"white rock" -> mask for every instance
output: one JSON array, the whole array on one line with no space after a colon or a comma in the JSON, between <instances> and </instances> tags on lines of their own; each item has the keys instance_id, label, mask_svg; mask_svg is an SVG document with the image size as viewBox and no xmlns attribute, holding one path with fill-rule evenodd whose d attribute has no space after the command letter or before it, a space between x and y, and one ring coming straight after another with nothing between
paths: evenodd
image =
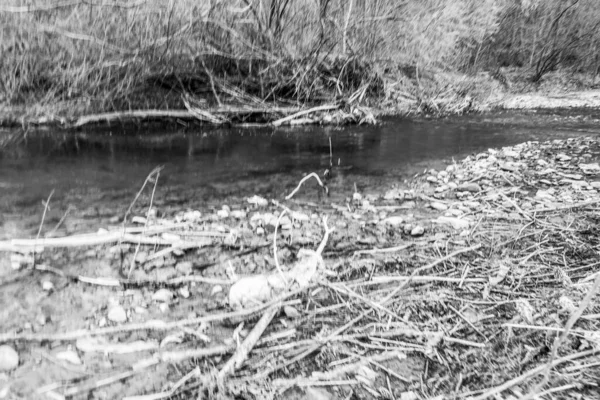
<instances>
[{"instance_id":1,"label":"white rock","mask_svg":"<svg viewBox=\"0 0 600 400\"><path fill-rule=\"evenodd\" d=\"M268 205L268 201L265 198L255 195L250 198L247 199L247 202L254 205L261 207L267 206Z\"/></svg>"},{"instance_id":2,"label":"white rock","mask_svg":"<svg viewBox=\"0 0 600 400\"><path fill-rule=\"evenodd\" d=\"M448 210L448 206L446 204L439 202L431 202L429 206L434 209L440 211L444 211Z\"/></svg>"},{"instance_id":3,"label":"white rock","mask_svg":"<svg viewBox=\"0 0 600 400\"><path fill-rule=\"evenodd\" d=\"M396 227L400 225L404 222L404 217L400 216L389 216L382 221L384 224Z\"/></svg>"},{"instance_id":4,"label":"white rock","mask_svg":"<svg viewBox=\"0 0 600 400\"><path fill-rule=\"evenodd\" d=\"M186 299L190 297L190 292L187 286L186 286L179 288L178 292L181 297Z\"/></svg>"},{"instance_id":5,"label":"white rock","mask_svg":"<svg viewBox=\"0 0 600 400\"><path fill-rule=\"evenodd\" d=\"M2 345L4 346L0 346L0 372L6 372L14 369L18 367L19 361L19 356L17 352L11 347L7 345Z\"/></svg>"},{"instance_id":6,"label":"white rock","mask_svg":"<svg viewBox=\"0 0 600 400\"><path fill-rule=\"evenodd\" d=\"M432 176L429 176L425 179L429 182L430 182L434 183L438 181L436 177Z\"/></svg>"},{"instance_id":7,"label":"white rock","mask_svg":"<svg viewBox=\"0 0 600 400\"><path fill-rule=\"evenodd\" d=\"M597 163L592 163L588 164L580 164L579 167L583 172L587 174L600 173L600 165Z\"/></svg>"},{"instance_id":8,"label":"white rock","mask_svg":"<svg viewBox=\"0 0 600 400\"><path fill-rule=\"evenodd\" d=\"M306 222L310 220L310 217L306 214L301 212L297 212L295 211L291 213L291 217L293 221L302 222Z\"/></svg>"},{"instance_id":9,"label":"white rock","mask_svg":"<svg viewBox=\"0 0 600 400\"><path fill-rule=\"evenodd\" d=\"M161 312L162 313L166 313L169 309L169 304L167 303L160 303L159 302L158 307Z\"/></svg>"},{"instance_id":10,"label":"white rock","mask_svg":"<svg viewBox=\"0 0 600 400\"><path fill-rule=\"evenodd\" d=\"M214 285L211 291L211 295L215 295L222 292L223 290L222 286L218 285Z\"/></svg>"},{"instance_id":11,"label":"white rock","mask_svg":"<svg viewBox=\"0 0 600 400\"><path fill-rule=\"evenodd\" d=\"M446 225L450 225L451 226L455 229L457 230L468 229L470 225L470 221L463 219L453 217L441 216L434 220L434 222Z\"/></svg>"},{"instance_id":12,"label":"white rock","mask_svg":"<svg viewBox=\"0 0 600 400\"><path fill-rule=\"evenodd\" d=\"M425 231L423 227L418 225L411 230L410 234L415 237L423 235Z\"/></svg>"},{"instance_id":13,"label":"white rock","mask_svg":"<svg viewBox=\"0 0 600 400\"><path fill-rule=\"evenodd\" d=\"M108 320L109 320L116 323L122 323L127 321L127 314L125 310L122 306L118 305L115 305L109 309L107 316Z\"/></svg>"},{"instance_id":14,"label":"white rock","mask_svg":"<svg viewBox=\"0 0 600 400\"><path fill-rule=\"evenodd\" d=\"M474 183L465 183L458 186L457 190L462 191L474 192L478 192L481 191L481 187L478 184Z\"/></svg>"},{"instance_id":15,"label":"white rock","mask_svg":"<svg viewBox=\"0 0 600 400\"><path fill-rule=\"evenodd\" d=\"M356 202L361 202L363 198L361 194L357 192L353 193L353 201Z\"/></svg>"},{"instance_id":16,"label":"white rock","mask_svg":"<svg viewBox=\"0 0 600 400\"><path fill-rule=\"evenodd\" d=\"M153 300L159 302L166 303L170 302L173 298L174 297L173 293L169 290L164 288L158 290L153 294L152 299Z\"/></svg>"},{"instance_id":17,"label":"white rock","mask_svg":"<svg viewBox=\"0 0 600 400\"><path fill-rule=\"evenodd\" d=\"M221 209L217 211L217 216L222 219L228 218L229 217L229 213L228 211L224 209Z\"/></svg>"},{"instance_id":18,"label":"white rock","mask_svg":"<svg viewBox=\"0 0 600 400\"><path fill-rule=\"evenodd\" d=\"M519 153L513 150L503 150L503 155L508 158L519 158Z\"/></svg>"},{"instance_id":19,"label":"white rock","mask_svg":"<svg viewBox=\"0 0 600 400\"><path fill-rule=\"evenodd\" d=\"M62 351L55 354L55 357L60 360L66 361L72 364L76 365L80 365L83 363L82 362L78 355L76 351L70 350L65 350L67 351Z\"/></svg>"},{"instance_id":20,"label":"white rock","mask_svg":"<svg viewBox=\"0 0 600 400\"><path fill-rule=\"evenodd\" d=\"M54 288L54 283L48 280L44 280L43 282L42 280L42 289L47 292L49 292L53 290Z\"/></svg>"},{"instance_id":21,"label":"white rock","mask_svg":"<svg viewBox=\"0 0 600 400\"><path fill-rule=\"evenodd\" d=\"M286 316L289 318L293 319L299 317L300 315L299 311L294 307L287 305L289 306L284 306L283 310Z\"/></svg>"},{"instance_id":22,"label":"white rock","mask_svg":"<svg viewBox=\"0 0 600 400\"><path fill-rule=\"evenodd\" d=\"M400 190L396 189L392 189L390 190L389 190L385 193L384 198L386 200L400 200L404 198L404 196L402 192Z\"/></svg>"},{"instance_id":23,"label":"white rock","mask_svg":"<svg viewBox=\"0 0 600 400\"><path fill-rule=\"evenodd\" d=\"M550 191L548 191L540 189L540 190L537 191L535 197L539 199L552 201L555 199L552 195Z\"/></svg>"},{"instance_id":24,"label":"white rock","mask_svg":"<svg viewBox=\"0 0 600 400\"><path fill-rule=\"evenodd\" d=\"M231 216L236 219L245 219L247 214L245 211L241 210L235 210L231 211Z\"/></svg>"},{"instance_id":25,"label":"white rock","mask_svg":"<svg viewBox=\"0 0 600 400\"><path fill-rule=\"evenodd\" d=\"M569 161L573 158L563 153L561 153L556 156L556 158L557 160L562 161Z\"/></svg>"},{"instance_id":26,"label":"white rock","mask_svg":"<svg viewBox=\"0 0 600 400\"><path fill-rule=\"evenodd\" d=\"M180 274L187 275L191 274L193 271L193 263L190 261L183 261L177 263L175 268Z\"/></svg>"}]
</instances>

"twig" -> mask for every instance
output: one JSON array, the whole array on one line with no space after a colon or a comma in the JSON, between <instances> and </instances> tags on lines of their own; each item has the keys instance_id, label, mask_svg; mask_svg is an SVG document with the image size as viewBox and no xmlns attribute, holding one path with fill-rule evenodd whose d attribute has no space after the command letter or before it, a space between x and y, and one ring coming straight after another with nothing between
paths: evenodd
<instances>
[{"instance_id":1,"label":"twig","mask_svg":"<svg viewBox=\"0 0 600 400\"><path fill-rule=\"evenodd\" d=\"M273 254L275 262L276 267L279 273L281 278L285 285L285 287L289 287L289 283L279 263L277 253L277 245L276 247L277 233L278 227L282 218L285 215L286 211L285 208L280 214L277 220L274 231L273 238Z\"/></svg>"},{"instance_id":2,"label":"twig","mask_svg":"<svg viewBox=\"0 0 600 400\"><path fill-rule=\"evenodd\" d=\"M207 76L208 76L211 87L212 92L219 106L222 106L222 104L215 87L214 81L212 75L207 68L203 57L201 57L201 62Z\"/></svg>"},{"instance_id":3,"label":"twig","mask_svg":"<svg viewBox=\"0 0 600 400\"><path fill-rule=\"evenodd\" d=\"M482 400L500 393L545 371L545 369L549 366L545 364L530 370L519 376L508 381L501 385L489 389L484 393L475 397L469 399L471 400ZM551 369L565 362L585 357L599 353L600 349L593 349L569 355L555 360L549 365ZM458 396L464 397L464 395L460 395Z\"/></svg>"},{"instance_id":4,"label":"twig","mask_svg":"<svg viewBox=\"0 0 600 400\"><path fill-rule=\"evenodd\" d=\"M298 294L302 290L297 290L283 294L269 303L262 304L253 308L245 309L233 312L216 314L199 317L168 322L153 320L141 323L130 324L96 329L82 329L60 333L18 333L10 332L0 333L0 343L17 340L32 341L68 341L77 339L82 337L103 335L144 330L150 330L165 331L189 325L197 325L209 322L247 318L260 312L280 302ZM282 303L282 306L296 304L295 301Z\"/></svg>"},{"instance_id":5,"label":"twig","mask_svg":"<svg viewBox=\"0 0 600 400\"><path fill-rule=\"evenodd\" d=\"M154 184L151 195L147 213L146 214L147 216L145 220L143 229L142 234L144 234L148 226L148 222L150 218L150 212L152 208L153 203L158 181L162 167L158 167L153 170L150 174L155 175L154 180ZM131 259L130 267L127 276L129 279L135 267L136 259L140 248L142 244L138 243L132 258Z\"/></svg>"},{"instance_id":6,"label":"twig","mask_svg":"<svg viewBox=\"0 0 600 400\"><path fill-rule=\"evenodd\" d=\"M129 396L122 399L124 400L158 400L173 397L177 390L181 387L188 381L193 378L200 376L200 370L197 365L195 368L176 382L170 389L166 391L148 395L134 396Z\"/></svg>"},{"instance_id":7,"label":"twig","mask_svg":"<svg viewBox=\"0 0 600 400\"><path fill-rule=\"evenodd\" d=\"M310 174L301 179L301 180L295 189L287 196L284 198L287 200L291 199L297 192L300 188L301 186L304 182L312 177L316 179L319 185L327 191L327 188L323 183L317 174L313 172L313 173Z\"/></svg>"},{"instance_id":8,"label":"twig","mask_svg":"<svg viewBox=\"0 0 600 400\"><path fill-rule=\"evenodd\" d=\"M136 368L134 370L122 372L106 378L91 383L85 384L83 386L71 388L66 390L64 394L65 397L71 397L81 393L87 392L91 390L97 389L101 387L106 386L111 384L131 377L144 371L145 369L158 364L158 360L150 359L143 363L138 363Z\"/></svg>"},{"instance_id":9,"label":"twig","mask_svg":"<svg viewBox=\"0 0 600 400\"><path fill-rule=\"evenodd\" d=\"M376 248L367 250L361 250L355 251L352 257L353 258L359 255L385 253L402 251L412 247L416 244L413 243L408 243L410 244L401 245L393 247L380 249Z\"/></svg>"},{"instance_id":10,"label":"twig","mask_svg":"<svg viewBox=\"0 0 600 400\"><path fill-rule=\"evenodd\" d=\"M550 376L550 372L553 367L553 361L556 357L558 353L558 350L569 334L574 325L579 319L585 310L589 305L600 287L600 275L597 275L594 283L576 310L572 314L568 320L561 335L554 340L552 351L549 362L546 365L544 372L544 379L538 384L533 389L523 400L529 399L536 396L538 391L549 382Z\"/></svg>"},{"instance_id":11,"label":"twig","mask_svg":"<svg viewBox=\"0 0 600 400\"><path fill-rule=\"evenodd\" d=\"M218 373L218 378L223 379L234 372L241 367L243 363L247 358L250 352L262 335L264 331L268 326L273 318L280 309L280 305L274 305L266 311L243 342L238 348L236 352L227 362Z\"/></svg>"},{"instance_id":12,"label":"twig","mask_svg":"<svg viewBox=\"0 0 600 400\"><path fill-rule=\"evenodd\" d=\"M329 228L327 224L327 220L328 220L327 216L323 216L323 223L325 230L325 232L322 240L317 250L316 251L317 254L322 255L322 253L328 241L329 235L336 229L334 228Z\"/></svg>"},{"instance_id":13,"label":"twig","mask_svg":"<svg viewBox=\"0 0 600 400\"><path fill-rule=\"evenodd\" d=\"M42 229L45 219L47 211L49 207L50 200L52 196L54 193L54 189L53 189L44 203L44 208L42 216L38 230L36 237L36 241L39 240L39 239Z\"/></svg>"}]
</instances>

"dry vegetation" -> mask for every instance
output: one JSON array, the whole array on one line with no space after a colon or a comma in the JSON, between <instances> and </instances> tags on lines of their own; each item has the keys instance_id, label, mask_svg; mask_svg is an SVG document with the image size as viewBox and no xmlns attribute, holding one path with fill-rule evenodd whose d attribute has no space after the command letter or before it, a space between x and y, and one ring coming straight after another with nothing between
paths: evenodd
<instances>
[{"instance_id":1,"label":"dry vegetation","mask_svg":"<svg viewBox=\"0 0 600 400\"><path fill-rule=\"evenodd\" d=\"M211 104L238 102L248 104L265 103L312 104L351 98L356 101L394 110L410 104L421 111L445 112L462 111L470 108L471 96L480 101L492 91L503 89L488 75L476 75L477 71L488 70L502 83L507 83L498 67L528 68L522 73L537 82L548 72L560 68L590 73L597 73L599 17L592 0L535 2L520 2L508 0L436 0L399 2L386 0L281 0L235 1L149 0L51 1L11 0L0 5L0 54L0 101L3 107L21 108L29 115L76 115L92 112L153 108L166 109L183 108L180 95L184 92L206 99Z\"/></svg>"}]
</instances>

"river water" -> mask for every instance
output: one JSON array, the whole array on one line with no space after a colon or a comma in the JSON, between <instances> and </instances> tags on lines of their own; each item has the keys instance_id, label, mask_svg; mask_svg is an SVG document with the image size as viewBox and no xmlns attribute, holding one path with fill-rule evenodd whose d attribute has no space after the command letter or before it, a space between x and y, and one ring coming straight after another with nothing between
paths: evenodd
<instances>
[{"instance_id":1,"label":"river water","mask_svg":"<svg viewBox=\"0 0 600 400\"><path fill-rule=\"evenodd\" d=\"M15 131L0 131L0 136L15 138L0 148L0 239L36 234L44 207L42 202L53 192L43 231L48 231L61 220L68 208L70 213L61 224L66 234L100 225L123 215L150 171L157 166L164 166L157 185L155 204L166 212L190 208L210 208L240 200L244 196L257 194L270 198L281 198L293 189L301 177L310 172L322 173L333 161L335 174L328 184L333 200L351 196L355 186L362 192L377 191L399 182L426 168L438 167L452 160L490 148L511 145L530 140L542 140L600 134L600 112L585 110L516 113L509 112L431 120L390 118L375 126L268 128L136 127L97 127L74 131L31 131L25 135ZM312 182L298 197L313 201L328 201ZM139 211L147 205L147 196L139 200Z\"/></svg>"}]
</instances>

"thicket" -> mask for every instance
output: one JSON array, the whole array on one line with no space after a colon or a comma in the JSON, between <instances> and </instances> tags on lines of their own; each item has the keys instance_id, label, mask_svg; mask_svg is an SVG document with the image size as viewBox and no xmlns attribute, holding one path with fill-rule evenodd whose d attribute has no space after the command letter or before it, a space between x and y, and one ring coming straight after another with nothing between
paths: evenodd
<instances>
[{"instance_id":1,"label":"thicket","mask_svg":"<svg viewBox=\"0 0 600 400\"><path fill-rule=\"evenodd\" d=\"M50 1L12 0L0 4L0 103L9 104L73 102L86 109L104 110L149 107L177 107L182 93L204 96L214 103L237 100L248 103L273 102L311 103L340 98L358 100L375 99L381 103L403 97L419 99L426 89L441 91L448 87L435 77L436 73L493 71L501 67L520 67L534 81L539 81L547 72L560 68L592 73L598 73L600 11L595 0L206 0L62 0Z\"/></svg>"}]
</instances>

